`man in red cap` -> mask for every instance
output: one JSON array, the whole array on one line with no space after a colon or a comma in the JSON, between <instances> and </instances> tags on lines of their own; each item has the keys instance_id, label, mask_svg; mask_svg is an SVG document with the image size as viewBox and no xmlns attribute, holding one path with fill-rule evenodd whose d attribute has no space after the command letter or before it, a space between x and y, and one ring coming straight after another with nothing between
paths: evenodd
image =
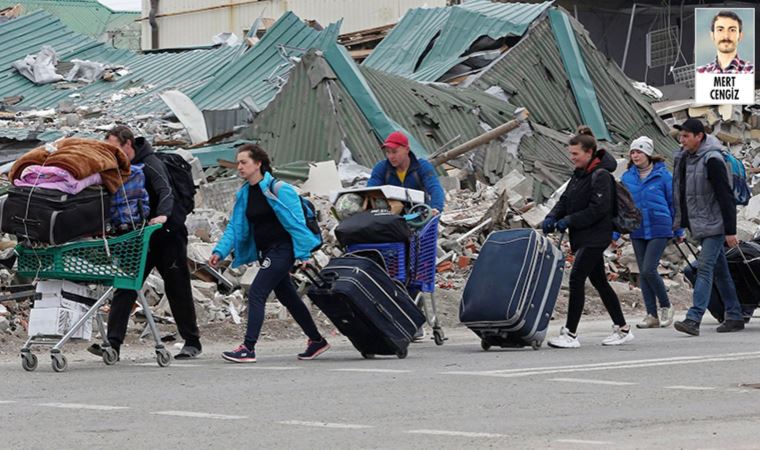
<instances>
[{"instance_id":1,"label":"man in red cap","mask_svg":"<svg viewBox=\"0 0 760 450\"><path fill-rule=\"evenodd\" d=\"M386 155L386 159L377 163L373 169L371 177L367 183L367 187L386 185L393 185L425 192L428 205L432 208L434 215L443 210L445 195L434 168L427 160L418 160L414 154L410 151L408 137L400 131L395 131L387 136L382 147Z\"/></svg>"}]
</instances>

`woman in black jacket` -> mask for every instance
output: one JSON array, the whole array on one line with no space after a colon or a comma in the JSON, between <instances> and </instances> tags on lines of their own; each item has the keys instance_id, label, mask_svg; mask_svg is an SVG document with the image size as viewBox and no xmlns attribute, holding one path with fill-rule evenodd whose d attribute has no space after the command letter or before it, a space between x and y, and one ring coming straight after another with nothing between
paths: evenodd
<instances>
[{"instance_id":1,"label":"woman in black jacket","mask_svg":"<svg viewBox=\"0 0 760 450\"><path fill-rule=\"evenodd\" d=\"M576 348L581 346L576 334L585 301L585 282L588 277L599 294L614 323L612 334L603 340L602 345L618 345L631 341L634 337L625 320L618 297L608 282L605 271L603 252L611 242L613 210L615 199L614 171L617 165L616 160L602 149L598 149L595 137L587 126L579 126L577 135L570 139L568 146L570 158L576 168L566 189L553 209L545 218L542 227L546 235L556 229L563 232L569 228L570 244L575 257L570 275L568 312L565 326L560 330L560 335L549 340L548 345L557 348Z\"/></svg>"}]
</instances>

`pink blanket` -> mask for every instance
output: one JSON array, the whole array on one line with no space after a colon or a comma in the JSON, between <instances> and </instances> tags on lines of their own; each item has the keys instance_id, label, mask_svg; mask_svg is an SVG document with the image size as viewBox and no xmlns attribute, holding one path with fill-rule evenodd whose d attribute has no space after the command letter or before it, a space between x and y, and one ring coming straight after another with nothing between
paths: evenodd
<instances>
[{"instance_id":1,"label":"pink blanket","mask_svg":"<svg viewBox=\"0 0 760 450\"><path fill-rule=\"evenodd\" d=\"M27 167L23 170L20 178L14 180L14 185L18 187L36 187L46 189L52 189L72 194L77 194L89 186L93 185L102 184L101 174L97 172L78 181L71 173L64 169L52 166L32 165Z\"/></svg>"}]
</instances>

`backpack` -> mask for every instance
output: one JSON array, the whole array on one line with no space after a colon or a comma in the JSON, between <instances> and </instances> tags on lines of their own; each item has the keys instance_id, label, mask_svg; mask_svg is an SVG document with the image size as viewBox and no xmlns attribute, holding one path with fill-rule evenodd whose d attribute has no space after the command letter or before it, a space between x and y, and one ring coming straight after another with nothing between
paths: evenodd
<instances>
[{"instance_id":1,"label":"backpack","mask_svg":"<svg viewBox=\"0 0 760 450\"><path fill-rule=\"evenodd\" d=\"M190 164L179 154L167 152L155 152L154 154L164 165L169 176L174 200L174 209L172 213L173 222L184 223L186 216L194 211L195 204L194 197L197 189L192 176L192 170Z\"/></svg>"},{"instance_id":2,"label":"backpack","mask_svg":"<svg viewBox=\"0 0 760 450\"><path fill-rule=\"evenodd\" d=\"M727 167L729 183L732 189L735 204L746 206L751 198L751 194L747 180L746 170L742 162L737 159L729 150L720 150Z\"/></svg>"},{"instance_id":3,"label":"backpack","mask_svg":"<svg viewBox=\"0 0 760 450\"><path fill-rule=\"evenodd\" d=\"M622 183L614 179L614 175L610 173L613 183L614 197L612 222L614 231L624 234L628 234L641 227L642 220L642 216L640 211L636 205L630 192ZM596 170L592 176L592 182L594 176L602 170Z\"/></svg>"},{"instance_id":4,"label":"backpack","mask_svg":"<svg viewBox=\"0 0 760 450\"><path fill-rule=\"evenodd\" d=\"M299 195L303 213L305 218L307 228L318 238L319 242L315 247L311 249L311 252L315 252L321 248L323 244L321 230L316 212L316 208L310 200L303 196ZM282 182L277 179L273 179L270 185L270 190L277 198Z\"/></svg>"},{"instance_id":5,"label":"backpack","mask_svg":"<svg viewBox=\"0 0 760 450\"><path fill-rule=\"evenodd\" d=\"M131 165L130 174L128 178L118 190L113 195L111 199L110 214L111 223L115 228L132 227L139 224L150 216L150 209L149 196L145 186L145 176L142 164Z\"/></svg>"}]
</instances>

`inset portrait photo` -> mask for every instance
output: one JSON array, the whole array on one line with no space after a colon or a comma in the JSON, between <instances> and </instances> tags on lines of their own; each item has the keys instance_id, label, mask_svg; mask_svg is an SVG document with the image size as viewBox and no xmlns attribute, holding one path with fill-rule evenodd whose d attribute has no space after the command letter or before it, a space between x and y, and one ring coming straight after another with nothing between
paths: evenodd
<instances>
[{"instance_id":1,"label":"inset portrait photo","mask_svg":"<svg viewBox=\"0 0 760 450\"><path fill-rule=\"evenodd\" d=\"M754 29L754 10L750 8L736 9L698 8L696 12L696 38L695 42L696 56L695 61L698 73L720 73L737 74L754 73L754 46L755 40Z\"/></svg>"}]
</instances>

